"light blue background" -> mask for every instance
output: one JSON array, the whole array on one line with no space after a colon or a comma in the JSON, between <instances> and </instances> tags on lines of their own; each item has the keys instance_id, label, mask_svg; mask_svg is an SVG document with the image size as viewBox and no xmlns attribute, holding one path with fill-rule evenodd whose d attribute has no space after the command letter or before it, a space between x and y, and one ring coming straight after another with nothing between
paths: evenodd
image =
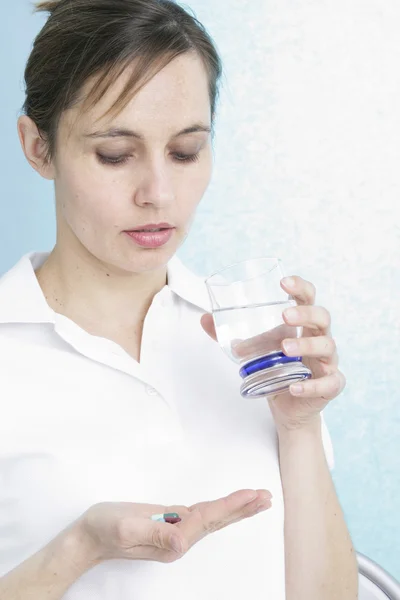
<instances>
[{"instance_id":1,"label":"light blue background","mask_svg":"<svg viewBox=\"0 0 400 600\"><path fill-rule=\"evenodd\" d=\"M400 262L400 165L400 35L400 10L397 0L228 0L194 0L189 4L217 42L224 63L225 74L218 117L214 177L200 207L194 227L179 256L198 273L205 274L243 258L267 255L282 257L288 272L307 278L318 287L317 303L327 307L332 315L334 336L339 348L341 367L347 378L347 388L325 411L335 450L334 481L356 549L372 558L400 580L400 475L399 410ZM34 37L46 19L44 14L32 16L29 0L19 0L3 9L0 51L2 92L0 96L1 139L0 150L2 180L0 222L0 273L6 271L27 251L51 249L54 239L53 183L43 180L24 160L15 125L23 99L23 70Z\"/></svg>"}]
</instances>

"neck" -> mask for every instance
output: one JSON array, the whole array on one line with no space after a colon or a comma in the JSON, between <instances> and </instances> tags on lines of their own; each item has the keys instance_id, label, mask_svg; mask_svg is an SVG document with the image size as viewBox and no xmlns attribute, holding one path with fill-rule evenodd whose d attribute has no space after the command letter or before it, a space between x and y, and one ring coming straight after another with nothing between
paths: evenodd
<instances>
[{"instance_id":1,"label":"neck","mask_svg":"<svg viewBox=\"0 0 400 600\"><path fill-rule=\"evenodd\" d=\"M83 321L100 324L106 322L109 327L128 327L143 321L155 295L166 285L167 275L166 266L153 270L140 273L127 272L101 262L87 252L61 248L56 245L46 261L35 273L48 303L54 311L62 314L78 322Z\"/></svg>"}]
</instances>

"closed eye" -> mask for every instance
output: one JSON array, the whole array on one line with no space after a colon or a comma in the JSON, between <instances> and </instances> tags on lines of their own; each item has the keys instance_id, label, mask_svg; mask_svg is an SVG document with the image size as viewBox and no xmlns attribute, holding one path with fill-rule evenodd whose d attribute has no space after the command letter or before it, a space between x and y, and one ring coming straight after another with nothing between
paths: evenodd
<instances>
[{"instance_id":1,"label":"closed eye","mask_svg":"<svg viewBox=\"0 0 400 600\"><path fill-rule=\"evenodd\" d=\"M98 159L102 164L113 165L122 165L128 162L129 158L133 155L126 155L115 157L111 157L107 156L97 153ZM173 156L177 162L184 163L193 163L198 161L199 157L199 153L190 155L181 154L176 152Z\"/></svg>"}]
</instances>

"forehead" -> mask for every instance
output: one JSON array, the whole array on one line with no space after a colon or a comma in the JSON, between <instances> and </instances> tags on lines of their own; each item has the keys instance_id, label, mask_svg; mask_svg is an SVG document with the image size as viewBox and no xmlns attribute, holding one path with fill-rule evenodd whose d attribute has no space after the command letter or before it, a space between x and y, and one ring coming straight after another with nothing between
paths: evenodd
<instances>
[{"instance_id":1,"label":"forehead","mask_svg":"<svg viewBox=\"0 0 400 600\"><path fill-rule=\"evenodd\" d=\"M82 132L118 124L124 125L135 124L138 129L159 132L161 127L168 133L182 128L182 123L201 121L210 123L210 105L208 76L202 61L197 55L186 53L175 58L151 78L131 99L121 112L116 116L111 113L105 116L107 112L118 99L125 87L131 74L131 69L126 69L111 86L95 106L88 111L84 112L80 111L81 105L77 105L65 115L65 125ZM86 96L95 82L94 80L84 86L82 97Z\"/></svg>"}]
</instances>

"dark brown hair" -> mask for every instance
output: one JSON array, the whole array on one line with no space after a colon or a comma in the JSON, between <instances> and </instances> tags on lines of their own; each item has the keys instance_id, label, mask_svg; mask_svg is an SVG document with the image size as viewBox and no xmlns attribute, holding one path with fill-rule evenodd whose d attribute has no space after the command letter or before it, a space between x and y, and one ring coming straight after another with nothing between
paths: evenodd
<instances>
[{"instance_id":1,"label":"dark brown hair","mask_svg":"<svg viewBox=\"0 0 400 600\"><path fill-rule=\"evenodd\" d=\"M188 52L195 52L202 60L208 75L212 125L214 121L219 93L219 83L222 73L222 63L213 41L201 23L173 0L49 0L36 3L34 12L46 11L51 14L35 40L25 70L26 99L21 110L37 124L40 135L46 142L46 161L51 161L55 157L58 124L63 111L72 107L82 100L81 91L87 80L93 78L94 84L82 104L82 111L92 108L128 66L135 60L135 67L130 78L120 96L106 114L113 112L117 115L147 82L178 55Z\"/></svg>"}]
</instances>

